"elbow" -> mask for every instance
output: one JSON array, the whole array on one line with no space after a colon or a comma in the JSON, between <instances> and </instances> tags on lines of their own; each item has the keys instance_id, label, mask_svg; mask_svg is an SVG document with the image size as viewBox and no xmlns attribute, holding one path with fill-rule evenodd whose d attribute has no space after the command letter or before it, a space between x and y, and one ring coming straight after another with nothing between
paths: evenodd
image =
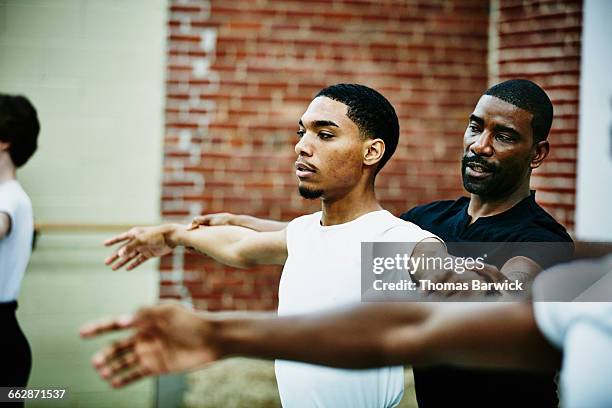
<instances>
[{"instance_id":1,"label":"elbow","mask_svg":"<svg viewBox=\"0 0 612 408\"><path fill-rule=\"evenodd\" d=\"M243 239L239 241L234 243L228 248L227 254L230 259L229 265L237 268L244 269L248 269L256 267L260 264L257 257L249 247L245 243Z\"/></svg>"},{"instance_id":2,"label":"elbow","mask_svg":"<svg viewBox=\"0 0 612 408\"><path fill-rule=\"evenodd\" d=\"M234 264L233 266L240 269L251 269L257 266L258 264L248 261L238 261L235 266Z\"/></svg>"},{"instance_id":3,"label":"elbow","mask_svg":"<svg viewBox=\"0 0 612 408\"><path fill-rule=\"evenodd\" d=\"M236 254L230 263L230 266L242 269L250 269L255 267L259 264L256 261L249 257L240 254Z\"/></svg>"}]
</instances>

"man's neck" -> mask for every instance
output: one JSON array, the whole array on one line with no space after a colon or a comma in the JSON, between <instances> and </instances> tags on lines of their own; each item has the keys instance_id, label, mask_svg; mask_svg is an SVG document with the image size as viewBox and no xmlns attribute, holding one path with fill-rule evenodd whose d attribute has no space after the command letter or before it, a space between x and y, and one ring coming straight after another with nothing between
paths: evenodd
<instances>
[{"instance_id":1,"label":"man's neck","mask_svg":"<svg viewBox=\"0 0 612 408\"><path fill-rule=\"evenodd\" d=\"M338 199L322 199L322 225L327 226L345 223L353 220L367 213L384 209L376 199L373 186L371 188L363 189L355 189L342 197Z\"/></svg>"},{"instance_id":2,"label":"man's neck","mask_svg":"<svg viewBox=\"0 0 612 408\"><path fill-rule=\"evenodd\" d=\"M471 194L470 201L468 207L468 215L472 218L470 223L474 223L478 218L496 215L504 212L510 209L530 195L529 184L515 190L511 195L500 198L486 198L475 194Z\"/></svg>"},{"instance_id":3,"label":"man's neck","mask_svg":"<svg viewBox=\"0 0 612 408\"><path fill-rule=\"evenodd\" d=\"M16 179L16 174L15 167L12 162L9 156L3 152L0 155L0 182L3 182Z\"/></svg>"}]
</instances>

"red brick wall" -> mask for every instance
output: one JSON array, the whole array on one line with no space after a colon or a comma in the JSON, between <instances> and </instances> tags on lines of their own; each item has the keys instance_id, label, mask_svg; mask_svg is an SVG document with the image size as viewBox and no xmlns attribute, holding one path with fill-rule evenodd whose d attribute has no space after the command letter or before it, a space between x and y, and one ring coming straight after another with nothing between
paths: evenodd
<instances>
[{"instance_id":1,"label":"red brick wall","mask_svg":"<svg viewBox=\"0 0 612 408\"><path fill-rule=\"evenodd\" d=\"M552 130L549 139L551 146L551 152L541 168L535 171L532 180L532 187L538 190L537 199L555 218L569 229L574 229L575 190L577 147L577 138L582 17L582 2L569 0L535 1L499 0L500 12L498 28L499 38L499 80L520 77L530 79L542 86L554 102L555 113Z\"/></svg>"},{"instance_id":2,"label":"red brick wall","mask_svg":"<svg viewBox=\"0 0 612 408\"><path fill-rule=\"evenodd\" d=\"M314 94L323 87L338 82L359 82L380 90L395 106L401 121L401 139L397 152L377 180L378 195L385 207L398 214L417 204L462 195L458 161L467 117L489 81L487 60L489 1L380 1L352 0L306 1L256 0L187 2L174 0L170 4L165 150L162 208L164 217L184 220L198 213L226 211L287 220L318 209L318 202L307 202L298 196L293 171L296 123ZM563 3L561 18L547 17L548 9L559 10L553 2L534 6L501 0L499 27L499 69L501 80L519 74L540 82L554 98L557 116L551 141L555 144L551 159L533 180L540 191L538 198L560 219L572 226L577 109L580 7ZM161 297L191 297L199 309L274 309L280 268L261 268L256 271L243 271L225 267L204 258L179 252L162 260ZM535 30L534 35L513 35L513 30ZM525 22L514 19L529 16Z\"/></svg>"}]
</instances>

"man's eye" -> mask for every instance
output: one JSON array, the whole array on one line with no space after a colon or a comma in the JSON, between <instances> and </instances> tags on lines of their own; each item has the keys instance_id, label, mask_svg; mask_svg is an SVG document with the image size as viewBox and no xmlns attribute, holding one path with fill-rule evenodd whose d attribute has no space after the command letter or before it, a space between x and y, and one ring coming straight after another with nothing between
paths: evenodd
<instances>
[{"instance_id":1,"label":"man's eye","mask_svg":"<svg viewBox=\"0 0 612 408\"><path fill-rule=\"evenodd\" d=\"M497 137L497 139L503 142L507 142L509 143L513 141L514 139L510 136L503 134L498 134Z\"/></svg>"},{"instance_id":2,"label":"man's eye","mask_svg":"<svg viewBox=\"0 0 612 408\"><path fill-rule=\"evenodd\" d=\"M319 135L322 139L328 139L333 137L333 134L322 132L320 132Z\"/></svg>"},{"instance_id":3,"label":"man's eye","mask_svg":"<svg viewBox=\"0 0 612 408\"><path fill-rule=\"evenodd\" d=\"M478 125L474 124L470 124L468 125L468 129L469 129L474 132L478 132L480 130Z\"/></svg>"},{"instance_id":4,"label":"man's eye","mask_svg":"<svg viewBox=\"0 0 612 408\"><path fill-rule=\"evenodd\" d=\"M298 130L296 133L299 138L303 137L305 135L305 131L303 130Z\"/></svg>"}]
</instances>

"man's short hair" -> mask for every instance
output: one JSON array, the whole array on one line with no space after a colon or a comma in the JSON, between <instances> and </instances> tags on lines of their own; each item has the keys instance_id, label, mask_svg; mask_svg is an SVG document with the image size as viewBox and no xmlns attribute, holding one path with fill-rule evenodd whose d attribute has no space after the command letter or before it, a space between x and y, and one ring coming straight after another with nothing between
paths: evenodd
<instances>
[{"instance_id":1,"label":"man's short hair","mask_svg":"<svg viewBox=\"0 0 612 408\"><path fill-rule=\"evenodd\" d=\"M363 137L374 138L379 138L383 140L385 144L385 151L375 172L378 173L393 154L397 146L399 137L399 122L395 111L392 105L385 97L375 90L363 85L355 84L345 84L343 83L330 86L321 90L315 97L324 96L342 103L348 107L347 116L358 126L360 133Z\"/></svg>"},{"instance_id":2,"label":"man's short hair","mask_svg":"<svg viewBox=\"0 0 612 408\"><path fill-rule=\"evenodd\" d=\"M542 88L533 82L525 79L512 79L493 86L483 94L493 96L531 113L533 116L531 123L533 134L533 144L547 139L551 127L553 116L553 106L550 99Z\"/></svg>"},{"instance_id":3,"label":"man's short hair","mask_svg":"<svg viewBox=\"0 0 612 408\"><path fill-rule=\"evenodd\" d=\"M11 143L8 152L13 164L17 167L24 165L37 149L37 140L40 128L36 110L26 97L0 94L0 141Z\"/></svg>"}]
</instances>

